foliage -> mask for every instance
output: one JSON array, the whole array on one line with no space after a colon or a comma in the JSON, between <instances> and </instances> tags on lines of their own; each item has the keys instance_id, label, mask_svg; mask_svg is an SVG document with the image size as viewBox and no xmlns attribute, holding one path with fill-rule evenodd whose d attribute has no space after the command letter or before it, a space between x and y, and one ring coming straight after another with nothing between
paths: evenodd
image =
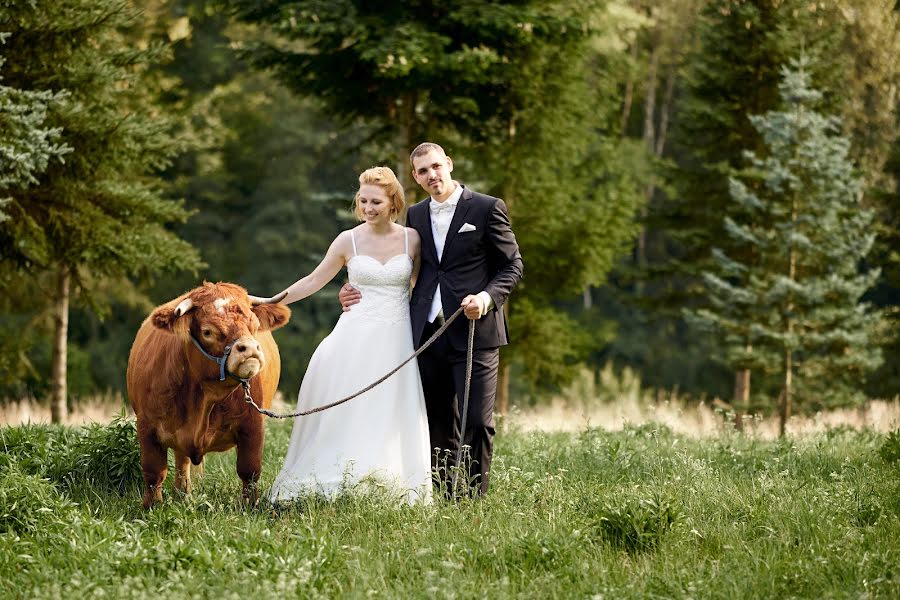
<instances>
[{"instance_id":1,"label":"foliage","mask_svg":"<svg viewBox=\"0 0 900 600\"><path fill-rule=\"evenodd\" d=\"M136 436L136 424L134 420L119 416L108 424L94 424L87 427L62 455L56 457L56 462L49 476L67 487L78 485L87 485L93 490L117 494L136 493L143 481L139 447Z\"/></svg>"},{"instance_id":2,"label":"foliage","mask_svg":"<svg viewBox=\"0 0 900 600\"><path fill-rule=\"evenodd\" d=\"M893 463L900 462L900 429L891 432L887 435L883 443L879 449L879 453L882 459L887 463Z\"/></svg>"},{"instance_id":3,"label":"foliage","mask_svg":"<svg viewBox=\"0 0 900 600\"><path fill-rule=\"evenodd\" d=\"M782 396L791 394L791 372L796 369L799 386L808 402L818 394L840 389L858 390L866 374L880 364L880 353L871 341L881 316L859 300L874 283L878 272L860 273L859 268L873 245L872 212L859 206L861 184L848 157L849 140L840 135L839 122L815 111L822 94L811 87L807 59L803 58L785 68L781 92L785 109L750 118L765 143L766 154L746 153L750 166L743 178L730 180L730 192L736 207L727 210L724 225L730 248L739 248L737 255L715 247L716 269L704 273L709 290L710 308L694 312L693 320L722 334L728 349L726 361L734 370L749 368L779 373L785 382ZM824 382L828 389L816 388L816 382ZM821 396L817 402L827 404L828 400Z\"/></svg>"},{"instance_id":4,"label":"foliage","mask_svg":"<svg viewBox=\"0 0 900 600\"><path fill-rule=\"evenodd\" d=\"M617 112L608 80L601 75L610 58L593 50L593 42L614 27L615 20L595 8L580 15L591 37L535 44L528 54L511 61L504 75L509 96L503 100L495 118L481 124L483 138L472 167L476 174L490 183L489 190L507 201L527 272L511 298L508 309L515 342L503 356L521 366L524 379L540 389L564 384L574 376L574 365L584 360L589 350L602 344L603 323L591 323L590 332L581 330L586 315L573 316L563 302L579 296L587 285L600 285L636 231L635 215L642 202L635 163L642 164L642 151L609 135ZM546 100L549 96L557 100L548 106Z\"/></svg>"},{"instance_id":5,"label":"foliage","mask_svg":"<svg viewBox=\"0 0 900 600\"><path fill-rule=\"evenodd\" d=\"M571 364L584 356L586 345L576 336L556 335L575 323L546 300L580 291L587 282L599 283L633 231L630 222L636 204L626 168L615 160L619 149L604 140L601 131L613 102L590 82L589 44L601 18L600 3L588 2L572 7L560 2L460 2L444 5L405 5L375 6L360 2L321 3L289 1L264 4L236 1L232 3L240 19L265 25L281 39L248 45L247 53L258 67L270 69L295 92L322 97L330 110L347 120L362 119L383 139L402 176L408 174L407 152L425 136L444 142L459 166L463 181L485 181L478 189L501 197L508 203L530 275L516 295L526 301L522 311L511 310L512 325L531 333L518 338L517 347L529 356L528 381L552 385L571 376ZM572 236L582 239L582 244L571 245ZM593 166L610 165L599 173ZM558 100L547 105L548 96Z\"/></svg>"},{"instance_id":6,"label":"foliage","mask_svg":"<svg viewBox=\"0 0 900 600\"><path fill-rule=\"evenodd\" d=\"M279 40L248 44L247 51L257 66L271 70L295 92L323 99L332 112L350 122L358 117L373 126L375 132L386 140L400 177L408 177L408 154L419 141L447 133L447 129L458 128L471 132L480 130L512 96L504 87L510 65L535 47L542 47L582 34L581 22L559 12L557 2L527 1L482 2L465 0L449 3L372 3L350 0L325 3L316 1L286 0L263 3L235 0L229 2L240 20L264 26L279 36Z\"/></svg>"},{"instance_id":7,"label":"foliage","mask_svg":"<svg viewBox=\"0 0 900 600\"><path fill-rule=\"evenodd\" d=\"M140 75L150 62L161 59L163 49L156 47L137 52L119 35L116 28L126 26L134 16L125 1L109 0L100 3L83 1L72 5L55 3L4 5L1 19L16 26L4 49L8 61L4 77L20 89L54 88L63 91L48 108L47 122L61 132L60 141L73 149L65 164L50 163L36 185L17 193L8 209L13 224L0 229L0 242L5 260L15 265L44 267L61 260L88 269L93 275L125 273L137 277L162 269L197 268L196 252L165 229L166 224L184 219L188 215L178 202L166 198L152 172L165 166L182 145L174 134L176 124L164 114L153 114L147 92L141 85Z\"/></svg>"},{"instance_id":8,"label":"foliage","mask_svg":"<svg viewBox=\"0 0 900 600\"><path fill-rule=\"evenodd\" d=\"M140 451L136 438L135 420L119 416L107 424L94 424L78 429L56 426L32 425L0 429L0 446L4 450L0 457L0 465L19 468L23 473L48 480L64 489L76 486L86 486L95 490L114 494L135 493L142 478Z\"/></svg>"},{"instance_id":9,"label":"foliage","mask_svg":"<svg viewBox=\"0 0 900 600\"><path fill-rule=\"evenodd\" d=\"M192 270L202 265L194 248L170 232L170 225L188 218L181 202L171 198L157 175L185 145L178 135L178 123L155 103L154 89L146 75L153 64L165 58L166 48L157 44L135 47L127 30L137 20L138 10L127 0L5 3L0 8L0 21L12 26L4 47L4 78L11 87L25 91L56 90L32 116L41 116L58 147L67 150L66 161L51 161L25 185L17 186L4 210L12 217L0 225L0 286L4 287L3 313L23 310L26 321L56 300L68 297L71 286L92 311L103 314L106 303L97 301L106 283L125 279L144 280L161 271ZM54 414L58 416L65 403L65 345L68 300L56 305L52 321L54 345ZM36 336L27 337L3 342L17 347L0 351L5 365L4 384L20 387L28 373L28 345ZM59 284L32 296L19 295L42 287L49 271L58 272ZM31 286L5 288L12 280L31 279Z\"/></svg>"},{"instance_id":10,"label":"foliage","mask_svg":"<svg viewBox=\"0 0 900 600\"><path fill-rule=\"evenodd\" d=\"M198 146L180 156L165 174L197 215L176 231L198 248L208 266L200 273L205 280L237 282L256 295L270 296L314 269L338 232L357 223L349 211L356 184L355 174L370 165L361 163L359 147L369 130L356 124L340 129L316 99L298 98L269 74L254 72L232 49L260 39L259 29L231 22L204 0L186 0L174 4L157 28L165 32L172 18L189 17L190 33L173 44L174 59L166 65L166 74L174 80L164 100L185 115ZM286 327L275 333L282 358L282 389L288 397L295 393L316 343L329 332L341 311L335 295L341 282L337 279L317 295L293 307L295 315ZM164 302L199 284L196 277L186 274L157 283L150 293L157 302ZM120 344L115 352L123 371L127 348L143 315L104 335ZM95 334L84 341L97 347Z\"/></svg>"},{"instance_id":11,"label":"foliage","mask_svg":"<svg viewBox=\"0 0 900 600\"><path fill-rule=\"evenodd\" d=\"M668 499L652 495L648 497L643 497L609 500L602 506L594 509L593 514L598 531L614 545L630 552L639 552L655 549L666 534L678 520L679 512Z\"/></svg>"},{"instance_id":12,"label":"foliage","mask_svg":"<svg viewBox=\"0 0 900 600\"><path fill-rule=\"evenodd\" d=\"M12 202L11 198L2 196L15 190L22 189L37 182L36 176L42 173L52 160L60 160L72 149L59 141L61 129L47 126L47 113L50 106L62 100L66 94L61 92L22 90L0 84L0 223L9 217L3 212L3 206ZM0 51L9 36L10 32L0 32ZM6 60L0 54L0 70Z\"/></svg>"},{"instance_id":13,"label":"foliage","mask_svg":"<svg viewBox=\"0 0 900 600\"><path fill-rule=\"evenodd\" d=\"M39 533L54 529L62 531L68 518L77 505L70 498L60 493L48 480L38 476L24 473L14 462L0 471L0 535Z\"/></svg>"},{"instance_id":14,"label":"foliage","mask_svg":"<svg viewBox=\"0 0 900 600\"><path fill-rule=\"evenodd\" d=\"M49 477L60 457L67 454L80 435L79 430L58 425L40 425L31 424L14 427L0 427L0 447L3 451L0 455L0 465L5 469L15 466L25 473L42 478Z\"/></svg>"},{"instance_id":15,"label":"foliage","mask_svg":"<svg viewBox=\"0 0 900 600\"><path fill-rule=\"evenodd\" d=\"M723 217L743 218L726 185L748 150L765 150L747 115L775 109L780 66L802 49L816 58L809 68L823 94L816 109L842 118L863 190L861 206L874 210L877 239L863 266L882 275L863 298L889 315L870 343L881 346L886 362L868 381L867 394L890 398L900 389L898 216L900 166L896 106L900 14L892 0L779 1L761 0L535 0L365 3L294 0L67 0L63 2L0 2L0 181L0 232L0 397L42 397L50 387L53 280L48 270L60 258L78 257L69 338L70 398L124 388L125 363L135 331L154 304L163 302L206 279L237 281L258 295L270 295L313 268L337 232L355 223L347 210L359 171L375 163L394 165L406 179L408 149L426 137L444 144L456 161L458 179L507 201L525 260L526 275L509 304L512 344L502 355L512 366L513 402L540 401L578 373L580 361L635 368L643 385L702 395L729 395L733 385L719 338L687 326L680 309L709 308L701 272L715 269L714 245L733 258L741 254L725 231ZM292 397L311 352L339 316L335 283L297 306L290 325L276 334L283 358L282 393ZM804 390L810 409L857 400L852 394L815 387ZM772 377L754 377L753 407L768 405L777 387ZM520 540L527 554L548 540ZM187 269L159 279L157 268Z\"/></svg>"},{"instance_id":16,"label":"foliage","mask_svg":"<svg viewBox=\"0 0 900 600\"><path fill-rule=\"evenodd\" d=\"M254 592L261 597L447 596L448 584L459 597L494 594L512 598L597 596L624 598L739 595L752 597L897 596L896 565L900 556L900 505L894 467L872 458L886 437L868 430L797 437L784 443L728 434L699 441L668 432L613 432L595 428L577 434L500 432L489 495L479 501L438 502L429 507L402 507L375 496L346 496L334 502L310 501L282 510L242 508L231 453L208 455L204 477L195 481L193 495L179 499L170 494L166 503L149 513L141 510L139 492L116 493L75 486L58 496L78 505L61 513L25 513L43 520L0 536L0 595L36 597L79 595L127 597L209 595L238 598L233 582L252 579ZM653 546L638 553L626 552L597 533L594 508L606 506L639 510L639 501L653 499L677 508L678 517ZM262 486L271 486L290 438L291 423L269 423ZM11 480L1 471L4 484L22 485L21 475ZM51 495L29 506L54 506ZM0 494L16 493L3 484Z\"/></svg>"},{"instance_id":17,"label":"foliage","mask_svg":"<svg viewBox=\"0 0 900 600\"><path fill-rule=\"evenodd\" d=\"M722 219L733 206L728 195L727 176L742 165L744 150L760 151L762 143L748 116L777 108L780 68L801 51L819 59L810 65L817 82L828 91L823 108L836 113L841 104L844 69L849 59L838 50L842 43L843 19L836 6L799 0L713 0L705 3L690 33L696 41L690 46L675 94L670 140L666 154L675 164L663 171L668 184L664 194L657 194L648 209L645 266L625 271L624 300L639 313L627 324L635 330L638 341L636 350L639 362L676 375L658 383L667 387L686 384L695 392L718 393L732 390L731 376L710 377L721 370L713 358L722 351L715 338L698 336L696 329L684 325L681 310L707 306L701 272L710 266L712 246L723 247L733 255L738 250L729 246Z\"/></svg>"}]
</instances>

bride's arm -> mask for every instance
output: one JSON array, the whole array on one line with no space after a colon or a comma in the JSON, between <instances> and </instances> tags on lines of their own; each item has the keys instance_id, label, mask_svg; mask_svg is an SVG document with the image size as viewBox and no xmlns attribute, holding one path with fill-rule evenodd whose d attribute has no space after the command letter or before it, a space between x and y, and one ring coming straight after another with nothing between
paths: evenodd
<instances>
[{"instance_id":1,"label":"bride's arm","mask_svg":"<svg viewBox=\"0 0 900 600\"><path fill-rule=\"evenodd\" d=\"M410 290L415 287L415 286L421 265L421 240L418 233L415 229L410 228L409 235L410 245L410 249L413 259L413 267L410 279Z\"/></svg>"},{"instance_id":2,"label":"bride's arm","mask_svg":"<svg viewBox=\"0 0 900 600\"><path fill-rule=\"evenodd\" d=\"M349 247L349 232L343 231L331 244L325 256L318 266L308 275L300 279L284 290L285 296L281 303L288 304L305 298L318 291L334 278L346 263Z\"/></svg>"}]
</instances>

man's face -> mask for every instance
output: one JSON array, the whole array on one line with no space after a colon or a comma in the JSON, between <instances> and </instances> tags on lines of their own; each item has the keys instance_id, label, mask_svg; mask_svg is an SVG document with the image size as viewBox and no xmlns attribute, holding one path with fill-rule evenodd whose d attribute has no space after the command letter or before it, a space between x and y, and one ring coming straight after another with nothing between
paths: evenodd
<instances>
[{"instance_id":1,"label":"man's face","mask_svg":"<svg viewBox=\"0 0 900 600\"><path fill-rule=\"evenodd\" d=\"M412 162L413 168L413 175L417 183L435 200L444 201L452 194L455 188L451 175L453 169L452 160L444 154L432 148L428 153L415 157Z\"/></svg>"}]
</instances>

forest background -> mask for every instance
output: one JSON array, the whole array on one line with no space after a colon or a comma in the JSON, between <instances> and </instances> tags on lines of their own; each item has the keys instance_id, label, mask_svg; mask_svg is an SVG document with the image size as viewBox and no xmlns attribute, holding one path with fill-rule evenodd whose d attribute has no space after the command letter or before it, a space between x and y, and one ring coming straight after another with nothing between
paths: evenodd
<instances>
[{"instance_id":1,"label":"forest background","mask_svg":"<svg viewBox=\"0 0 900 600\"><path fill-rule=\"evenodd\" d=\"M527 272L507 306L514 343L503 351L499 406L540 404L584 370L631 368L647 388L676 389L694 399L720 397L738 412L811 411L893 397L900 391L900 115L897 110L900 5L893 0L634 0L397 2L240 0L0 0L0 399L50 402L56 420L84 398L124 390L126 360L136 330L151 308L207 280L236 282L257 295L270 296L313 269L338 231L355 225L350 207L359 171L379 163L394 167L413 201L423 198L409 176L408 153L421 140L437 141L454 157L456 179L507 201ZM339 316L339 277L319 294L296 305L291 323L275 334L282 354L282 392L293 397L312 352Z\"/></svg>"}]
</instances>

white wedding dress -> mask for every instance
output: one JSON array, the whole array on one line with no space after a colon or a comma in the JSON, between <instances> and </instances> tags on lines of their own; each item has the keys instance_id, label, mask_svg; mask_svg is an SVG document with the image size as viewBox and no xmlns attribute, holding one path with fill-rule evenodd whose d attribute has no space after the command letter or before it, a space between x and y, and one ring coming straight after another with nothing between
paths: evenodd
<instances>
[{"instance_id":1,"label":"white wedding dress","mask_svg":"<svg viewBox=\"0 0 900 600\"><path fill-rule=\"evenodd\" d=\"M283 501L314 491L328 497L364 490L371 486L387 488L410 504L431 501L430 445L425 405L417 362L413 360L377 387L343 404L308 416L296 418L284 464L271 489L271 501ZM409 308L409 289L412 260L407 251L393 257L383 264L373 257L358 254L352 232L354 256L347 263L350 283L362 292L361 301L342 314L331 334L324 339L313 354L299 392L298 410L305 410L336 401L360 390L385 375L413 353Z\"/></svg>"}]
</instances>

